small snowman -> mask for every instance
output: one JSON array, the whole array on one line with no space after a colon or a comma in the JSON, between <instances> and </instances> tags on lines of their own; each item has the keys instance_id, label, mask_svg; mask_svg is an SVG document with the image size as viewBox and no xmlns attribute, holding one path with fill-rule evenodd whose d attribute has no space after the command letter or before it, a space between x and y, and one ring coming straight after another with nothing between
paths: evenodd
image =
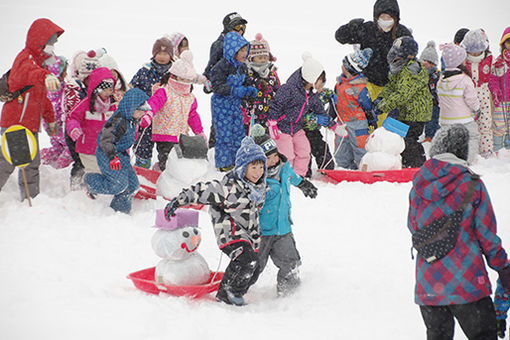
<instances>
[{"instance_id":1,"label":"small snowman","mask_svg":"<svg viewBox=\"0 0 510 340\"><path fill-rule=\"evenodd\" d=\"M208 282L210 275L210 271L207 263L203 257L196 251L201 241L201 235L198 225L198 212L193 210L183 209L181 208L176 210L176 215L169 221L166 220L163 208L156 211L156 224L154 227L158 229L153 236L151 241L153 249L158 256L162 258L156 266L155 273L155 280L157 284L184 286L204 284Z\"/></svg>"},{"instance_id":2,"label":"small snowman","mask_svg":"<svg viewBox=\"0 0 510 340\"><path fill-rule=\"evenodd\" d=\"M191 136L181 135L179 138L179 144L174 147L169 154L165 171L162 172L156 183L156 190L157 194L167 198L172 198L178 195L183 188L188 187L197 182L212 179L210 173L216 173L215 167L208 162L208 148L202 136Z\"/></svg>"},{"instance_id":3,"label":"small snowman","mask_svg":"<svg viewBox=\"0 0 510 340\"><path fill-rule=\"evenodd\" d=\"M405 148L404 136L406 136L409 126L395 119L389 117L386 118L381 127L377 128L368 138L365 148L367 152L362 158L359 166L360 170L365 171L402 170L402 161L401 154Z\"/></svg>"}]
</instances>

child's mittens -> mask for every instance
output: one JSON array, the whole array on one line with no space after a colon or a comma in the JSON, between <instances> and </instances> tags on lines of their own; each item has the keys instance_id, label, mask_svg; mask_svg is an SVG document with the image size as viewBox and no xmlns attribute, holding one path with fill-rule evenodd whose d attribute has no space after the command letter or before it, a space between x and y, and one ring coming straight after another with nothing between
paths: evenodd
<instances>
[{"instance_id":1,"label":"child's mittens","mask_svg":"<svg viewBox=\"0 0 510 340\"><path fill-rule=\"evenodd\" d=\"M275 120L268 120L267 122L268 130L270 137L274 140L280 139L279 138L279 134L280 132L277 125L277 121Z\"/></svg>"},{"instance_id":2,"label":"child's mittens","mask_svg":"<svg viewBox=\"0 0 510 340\"><path fill-rule=\"evenodd\" d=\"M506 320L504 319L498 319L497 322L497 334L499 338L503 338L505 337L506 327Z\"/></svg>"},{"instance_id":3,"label":"child's mittens","mask_svg":"<svg viewBox=\"0 0 510 340\"><path fill-rule=\"evenodd\" d=\"M151 124L153 116L153 112L151 111L146 111L146 112L142 118L141 117L140 123L140 127L145 128L147 128Z\"/></svg>"},{"instance_id":4,"label":"child's mittens","mask_svg":"<svg viewBox=\"0 0 510 340\"><path fill-rule=\"evenodd\" d=\"M203 75L201 74L197 74L193 80L194 83L197 84L204 84L205 87L206 82L209 82L209 86L211 87L211 91L212 89L211 84L209 80Z\"/></svg>"},{"instance_id":5,"label":"child's mittens","mask_svg":"<svg viewBox=\"0 0 510 340\"><path fill-rule=\"evenodd\" d=\"M473 117L476 122L480 117L482 112L481 113L481 109L479 109L474 112L474 117Z\"/></svg>"},{"instance_id":6,"label":"child's mittens","mask_svg":"<svg viewBox=\"0 0 510 340\"><path fill-rule=\"evenodd\" d=\"M45 79L45 85L48 91L51 92L55 92L59 90L61 86L59 79L53 74L48 74Z\"/></svg>"},{"instance_id":7,"label":"child's mittens","mask_svg":"<svg viewBox=\"0 0 510 340\"><path fill-rule=\"evenodd\" d=\"M205 141L206 145L208 145L208 139L204 132L200 132L202 133L197 134L203 137Z\"/></svg>"},{"instance_id":8,"label":"child's mittens","mask_svg":"<svg viewBox=\"0 0 510 340\"><path fill-rule=\"evenodd\" d=\"M303 178L299 185L297 186L303 193L305 197L309 197L313 199L317 197L317 194L318 190L311 182L304 178Z\"/></svg>"},{"instance_id":9,"label":"child's mittens","mask_svg":"<svg viewBox=\"0 0 510 340\"><path fill-rule=\"evenodd\" d=\"M349 135L345 124L341 124L335 123L331 128L337 136L344 138L349 136L347 135Z\"/></svg>"},{"instance_id":10,"label":"child's mittens","mask_svg":"<svg viewBox=\"0 0 510 340\"><path fill-rule=\"evenodd\" d=\"M258 96L258 89L254 87L247 87L247 92L246 97L250 97L255 98Z\"/></svg>"},{"instance_id":11,"label":"child's mittens","mask_svg":"<svg viewBox=\"0 0 510 340\"><path fill-rule=\"evenodd\" d=\"M122 167L121 164L120 160L117 155L114 159L110 160L110 169L116 171L121 170Z\"/></svg>"},{"instance_id":12,"label":"child's mittens","mask_svg":"<svg viewBox=\"0 0 510 340\"><path fill-rule=\"evenodd\" d=\"M326 114L320 114L316 116L316 123L321 126L326 126L328 125L330 121L330 117Z\"/></svg>"},{"instance_id":13,"label":"child's mittens","mask_svg":"<svg viewBox=\"0 0 510 340\"><path fill-rule=\"evenodd\" d=\"M497 97L499 96L493 95L493 103L495 107L499 107L501 104L501 102L499 98Z\"/></svg>"},{"instance_id":14,"label":"child's mittens","mask_svg":"<svg viewBox=\"0 0 510 340\"><path fill-rule=\"evenodd\" d=\"M51 122L53 123L47 123L46 131L49 136L54 136L57 130L57 123L55 122Z\"/></svg>"},{"instance_id":15,"label":"child's mittens","mask_svg":"<svg viewBox=\"0 0 510 340\"><path fill-rule=\"evenodd\" d=\"M75 142L83 133L82 129L77 127L73 129L72 129L69 135L71 139Z\"/></svg>"},{"instance_id":16,"label":"child's mittens","mask_svg":"<svg viewBox=\"0 0 510 340\"><path fill-rule=\"evenodd\" d=\"M204 83L203 91L208 94L212 92L212 84L210 80L208 79L206 79Z\"/></svg>"},{"instance_id":17,"label":"child's mittens","mask_svg":"<svg viewBox=\"0 0 510 340\"><path fill-rule=\"evenodd\" d=\"M169 221L171 220L172 216L175 216L175 212L179 206L179 205L176 198L173 198L170 203L169 203L166 205L164 210L165 218Z\"/></svg>"}]
</instances>

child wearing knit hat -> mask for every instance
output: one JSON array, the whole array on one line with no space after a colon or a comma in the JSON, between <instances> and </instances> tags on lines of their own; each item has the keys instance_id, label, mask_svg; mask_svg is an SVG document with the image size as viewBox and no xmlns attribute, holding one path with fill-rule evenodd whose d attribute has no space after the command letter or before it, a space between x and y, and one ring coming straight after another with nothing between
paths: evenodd
<instances>
[{"instance_id":1,"label":"child wearing knit hat","mask_svg":"<svg viewBox=\"0 0 510 340\"><path fill-rule=\"evenodd\" d=\"M181 55L184 51L189 50L189 41L187 37L181 33L175 32L170 35L164 35L171 41L173 48L173 57L174 61L181 57ZM204 75L200 74L196 74L192 81L195 84L204 84L207 79Z\"/></svg>"},{"instance_id":2,"label":"child wearing knit hat","mask_svg":"<svg viewBox=\"0 0 510 340\"><path fill-rule=\"evenodd\" d=\"M243 119L244 126L248 130L250 125L257 123L266 126L267 120L267 114L269 107L270 100L275 96L276 92L280 86L280 81L277 74L277 68L273 63L276 59L271 53L268 42L264 39L260 33L257 33L254 40L250 42L250 54L246 63L248 67L248 71L247 84L256 88L259 91L257 97L247 99L242 101Z\"/></svg>"},{"instance_id":3,"label":"child wearing knit hat","mask_svg":"<svg viewBox=\"0 0 510 340\"><path fill-rule=\"evenodd\" d=\"M469 151L468 162L472 163L478 153L479 134L477 125L475 121L480 113L480 105L473 82L467 74L467 70L463 67L466 57L466 53L465 49L452 43L448 43L440 46L442 53L442 57L445 63L445 70L439 79L437 88L440 111L439 123L441 127L457 123L464 125L469 130Z\"/></svg>"},{"instance_id":4,"label":"child wearing knit hat","mask_svg":"<svg viewBox=\"0 0 510 340\"><path fill-rule=\"evenodd\" d=\"M489 86L491 91L494 105L493 117L494 127L494 151L497 152L502 148L510 149L510 63L510 27L507 27L504 31L501 38L500 43L501 52L493 65L492 72L490 76Z\"/></svg>"},{"instance_id":5,"label":"child wearing knit hat","mask_svg":"<svg viewBox=\"0 0 510 340\"><path fill-rule=\"evenodd\" d=\"M298 268L301 264L301 260L292 231L290 219L291 213L290 195L291 185L298 187L306 197L315 198L317 194L317 188L308 180L296 174L293 168L284 156L278 152L275 141L271 139L269 135L265 134L265 130L260 124L255 124L251 132L255 142L262 147L266 155L268 172L266 182L269 189L266 194L266 198L260 214L261 243L259 251L260 272L264 269L269 257L279 270L277 276L277 295L282 296L292 293L300 284Z\"/></svg>"},{"instance_id":6,"label":"child wearing knit hat","mask_svg":"<svg viewBox=\"0 0 510 340\"><path fill-rule=\"evenodd\" d=\"M168 72L172 65L173 55L173 45L167 37L163 37L156 40L152 49L152 57L150 62L143 65L132 78L129 87L135 87L140 89L146 93L150 98L152 91L153 86L161 82L163 75ZM136 158L135 166L150 168L154 144L152 141L152 126L148 125L147 127L143 128L141 123L138 133L138 138L135 143L136 147L134 151Z\"/></svg>"},{"instance_id":7,"label":"child wearing knit hat","mask_svg":"<svg viewBox=\"0 0 510 340\"><path fill-rule=\"evenodd\" d=\"M481 113L476 122L478 126L480 135L479 146L479 153L482 157L487 158L492 156L494 152L493 129L492 104L489 86L489 82L492 69L492 55L489 49L489 45L488 38L484 30L478 29L468 31L464 37L460 45L467 51L467 57L465 65L469 72L474 83L480 106Z\"/></svg>"},{"instance_id":8,"label":"child wearing knit hat","mask_svg":"<svg viewBox=\"0 0 510 340\"><path fill-rule=\"evenodd\" d=\"M152 121L152 142L156 142L156 148L158 152L158 170L165 171L168 157L171 150L179 142L179 135L183 134L187 134L190 128L195 135L201 135L207 142L207 138L204 133L200 117L197 111L197 102L196 98L191 91L191 83L197 76L193 63L193 56L190 50L186 50L181 53L181 57L174 62L170 68L168 74L163 77L160 85L154 86L152 100L158 100L162 105L161 110L155 112ZM150 120L147 116L147 120L141 122L141 126L145 128L150 124Z\"/></svg>"},{"instance_id":9,"label":"child wearing knit hat","mask_svg":"<svg viewBox=\"0 0 510 340\"><path fill-rule=\"evenodd\" d=\"M439 106L437 92L437 84L440 76L440 72L437 68L439 58L436 49L436 45L434 41L429 41L424 49L421 54L419 60L424 68L427 69L429 76L429 88L432 96L433 104L432 116L431 121L425 124L425 141L430 143L435 133L439 128Z\"/></svg>"}]
</instances>

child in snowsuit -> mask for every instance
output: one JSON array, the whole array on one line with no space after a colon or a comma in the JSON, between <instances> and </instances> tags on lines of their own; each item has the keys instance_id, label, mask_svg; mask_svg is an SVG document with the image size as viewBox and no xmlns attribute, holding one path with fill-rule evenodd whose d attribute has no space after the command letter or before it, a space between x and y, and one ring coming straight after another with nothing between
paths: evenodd
<instances>
[{"instance_id":1,"label":"child in snowsuit","mask_svg":"<svg viewBox=\"0 0 510 340\"><path fill-rule=\"evenodd\" d=\"M131 212L132 199L139 187L138 178L130 162L129 150L133 144L139 120L146 114L145 112L153 109L146 103L148 96L139 89L130 89L126 93L113 116L109 119L101 130L97 138L98 146L95 151L98 165L101 173L87 173L84 178L85 185L89 194L93 199L96 194L114 195L110 205L113 210L125 213Z\"/></svg>"},{"instance_id":2,"label":"child in snowsuit","mask_svg":"<svg viewBox=\"0 0 510 340\"><path fill-rule=\"evenodd\" d=\"M243 122L245 126L245 130L248 131L250 124L259 124L265 127L267 122L267 117L270 101L274 96L280 85L276 67L273 63L276 59L271 53L267 41L263 39L262 34L258 33L253 41L250 42L250 52L247 63L248 69L247 84L254 87L258 90L258 94L256 98L252 98L242 101L243 118Z\"/></svg>"},{"instance_id":3,"label":"child in snowsuit","mask_svg":"<svg viewBox=\"0 0 510 340\"><path fill-rule=\"evenodd\" d=\"M485 33L482 29L475 29L466 33L460 45L467 51L467 58L465 64L474 83L480 106L481 113L476 121L479 132L479 139L478 152L482 157L487 158L491 156L494 150L492 124L492 107L491 96L489 88L489 82L492 66L492 55L488 48L489 44L488 39Z\"/></svg>"},{"instance_id":4,"label":"child in snowsuit","mask_svg":"<svg viewBox=\"0 0 510 340\"><path fill-rule=\"evenodd\" d=\"M439 58L436 50L434 41L428 41L426 48L422 52L419 59L423 67L428 70L429 78L429 87L432 97L433 103L433 107L431 121L425 124L425 142L431 142L432 139L435 133L439 128L439 112L440 112L438 99L437 88L437 84L439 80L440 74L439 70L437 68Z\"/></svg>"},{"instance_id":5,"label":"child in snowsuit","mask_svg":"<svg viewBox=\"0 0 510 340\"><path fill-rule=\"evenodd\" d=\"M260 225L262 236L259 252L259 258L260 272L264 269L269 257L279 269L277 276L277 292L279 296L286 295L294 291L300 283L298 268L301 264L301 260L292 231L290 191L291 185L295 186L302 190L305 197L316 198L318 189L310 182L295 173L290 164L283 155L279 154L275 142L266 134L261 135L255 129L252 129L254 141L261 146L266 155L268 171L266 182L269 189L266 194L265 202L260 214ZM259 130L264 131L261 125Z\"/></svg>"},{"instance_id":6,"label":"child in snowsuit","mask_svg":"<svg viewBox=\"0 0 510 340\"><path fill-rule=\"evenodd\" d=\"M96 158L97 138L102 128L106 122L112 115L117 107L111 104L111 97L115 83L114 77L110 70L101 66L90 73L89 80L89 84L86 97L75 107L67 117L66 126L67 133L76 144L75 149L78 154L83 165L85 173L90 172L99 172L99 170Z\"/></svg>"},{"instance_id":7,"label":"child in snowsuit","mask_svg":"<svg viewBox=\"0 0 510 340\"><path fill-rule=\"evenodd\" d=\"M462 124L468 129L470 137L469 142L469 151L468 162L472 163L478 153L479 134L477 125L475 120L480 113L480 105L473 82L470 78L463 70L463 64L466 58L466 53L463 47L449 43L440 47L442 50L443 59L445 63L445 70L441 76L438 85L438 96L440 108L440 115L439 122L441 126L449 125L457 123Z\"/></svg>"},{"instance_id":8,"label":"child in snowsuit","mask_svg":"<svg viewBox=\"0 0 510 340\"><path fill-rule=\"evenodd\" d=\"M424 147L418 141L424 130L425 123L431 120L433 103L429 87L429 76L427 70L415 60L418 50L418 45L414 39L408 36L396 39L387 57L391 75L388 83L374 102L374 113L379 116L382 112L393 112L396 118L410 127L405 138L405 148L401 155L403 167L419 167L426 161Z\"/></svg>"},{"instance_id":9,"label":"child in snowsuit","mask_svg":"<svg viewBox=\"0 0 510 340\"><path fill-rule=\"evenodd\" d=\"M313 112L317 117L317 123L322 126L327 126L332 121L326 112L318 94L322 91L326 79L323 67L317 60L313 59L310 53L306 52L303 55L303 65L290 76L286 83L282 85L271 102L268 113L268 127L270 136L277 143L278 151L286 157L296 173L302 177L306 175L311 157L310 155L311 149L310 144L303 129L306 122L304 118L308 112Z\"/></svg>"},{"instance_id":10,"label":"child in snowsuit","mask_svg":"<svg viewBox=\"0 0 510 340\"><path fill-rule=\"evenodd\" d=\"M337 149L335 152L335 158L337 166L347 169L358 170L361 158L366 154L365 145L369 135L368 126L367 113L371 118L372 121L375 125L375 117L370 116L372 107L372 102L366 84L367 80L361 72L367 67L373 52L369 47L365 49L349 54L343 59L342 66L342 73L335 88L337 96L336 110L338 113L338 119L340 123L345 123L348 133L348 137L342 137L336 136L335 145Z\"/></svg>"},{"instance_id":11,"label":"child in snowsuit","mask_svg":"<svg viewBox=\"0 0 510 340\"><path fill-rule=\"evenodd\" d=\"M10 71L8 82L9 91L14 92L30 86L26 91L3 105L0 120L0 136L7 129L14 125L22 125L33 133L37 141L41 118L46 122L48 135L52 136L56 129L55 114L51 103L47 97L47 93L57 91L61 85L57 77L45 68L44 66L55 62L54 45L64 30L48 19L36 19L28 30L25 47L17 56ZM39 143L37 142L37 152L31 163L24 168L27 180L30 197L38 196L40 190L39 185L40 180L39 173L40 160ZM2 154L0 158L0 191L16 167L9 163ZM21 170L19 172L18 180L21 198L22 200L27 199Z\"/></svg>"},{"instance_id":12,"label":"child in snowsuit","mask_svg":"<svg viewBox=\"0 0 510 340\"><path fill-rule=\"evenodd\" d=\"M151 96L153 87L156 83L160 83L163 75L168 72L172 64L173 56L173 46L169 39L165 38L159 38L153 45L151 62L144 65L133 77L129 85L131 87L138 88L145 92L147 96ZM152 154L154 143L152 140L152 124L145 128L140 127L134 151L136 158L135 166L146 168L151 168Z\"/></svg>"},{"instance_id":13,"label":"child in snowsuit","mask_svg":"<svg viewBox=\"0 0 510 340\"><path fill-rule=\"evenodd\" d=\"M235 169L227 173L222 179L204 183L200 182L183 191L166 206L165 211L166 218L170 220L178 207L194 203L210 205L209 209L218 246L226 254L230 257L231 261L227 267L216 296L217 300L228 304L243 305L244 301L243 296L252 284L256 282L260 271L257 254L261 240L259 220L259 213L264 201L266 189L266 157L261 147L254 143L252 137L245 137L236 155Z\"/></svg>"},{"instance_id":14,"label":"child in snowsuit","mask_svg":"<svg viewBox=\"0 0 510 340\"><path fill-rule=\"evenodd\" d=\"M58 77L61 85L58 91L48 93L48 97L52 103L55 113L55 120L57 127L54 135L50 137L50 141L51 147L42 149L41 152L41 159L43 163L58 169L64 168L70 165L73 161L66 142L65 135L66 135L64 127L65 115L63 111L62 101L64 92L64 80L67 74L67 59L61 55L54 64L48 66L49 70ZM45 121L42 126L47 127Z\"/></svg>"},{"instance_id":15,"label":"child in snowsuit","mask_svg":"<svg viewBox=\"0 0 510 340\"><path fill-rule=\"evenodd\" d=\"M70 113L87 95L88 77L93 70L99 67L99 63L98 56L104 54L104 49L100 49L96 51L92 50L88 52L82 51L78 51L74 54L70 68L71 80L65 83L62 104L64 116L63 119L64 125ZM76 144L71 138L65 128L65 140L73 161L70 174L70 182L71 190L79 190L83 181L84 167L79 156L75 149Z\"/></svg>"},{"instance_id":16,"label":"child in snowsuit","mask_svg":"<svg viewBox=\"0 0 510 340\"><path fill-rule=\"evenodd\" d=\"M233 168L237 151L245 134L242 120L241 99L253 98L257 96L258 90L252 86L248 86L246 77L247 71L246 65L244 62L249 53L249 42L239 34L235 32L230 32L225 35L223 57L211 70L211 80L214 93L211 99L212 120L216 135L215 154L215 161L216 167L223 171L227 171Z\"/></svg>"},{"instance_id":17,"label":"child in snowsuit","mask_svg":"<svg viewBox=\"0 0 510 340\"><path fill-rule=\"evenodd\" d=\"M164 104L161 110L155 113L152 123L152 141L156 142L158 154L159 168L162 172L166 169L166 165L169 154L174 145L178 144L179 140L179 135L188 133L190 127L195 135L202 135L207 143L207 138L203 131L200 117L197 111L197 101L195 97L191 92L191 83L193 79L196 79L197 75L192 62L193 57L191 51L187 50L181 54L181 58L176 60L171 66L168 76L163 76L161 87L155 87L155 92L153 97L158 97Z\"/></svg>"},{"instance_id":18,"label":"child in snowsuit","mask_svg":"<svg viewBox=\"0 0 510 340\"><path fill-rule=\"evenodd\" d=\"M501 53L497 58L494 64L490 78L489 86L492 94L494 106L493 118L494 126L494 151L497 152L502 148L510 149L510 27L505 29L500 42Z\"/></svg>"}]
</instances>

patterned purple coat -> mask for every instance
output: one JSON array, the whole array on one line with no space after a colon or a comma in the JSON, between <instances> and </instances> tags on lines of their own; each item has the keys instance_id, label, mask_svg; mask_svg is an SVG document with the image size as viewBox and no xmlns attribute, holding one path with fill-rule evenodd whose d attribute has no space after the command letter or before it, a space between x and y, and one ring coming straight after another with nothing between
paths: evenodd
<instances>
[{"instance_id":1,"label":"patterned purple coat","mask_svg":"<svg viewBox=\"0 0 510 340\"><path fill-rule=\"evenodd\" d=\"M496 234L496 221L488 193L481 179L476 187L472 200L465 210L458 239L455 248L446 256L430 265L418 255L416 262L416 275L415 302L419 305L440 305L463 304L479 300L491 294L491 286L484 262L484 257L491 268L497 271L501 270L508 265L507 255L501 244L501 240ZM425 162L414 178L409 200L408 227L412 234L424 226L441 217L452 213L459 208L471 180L468 168L460 165L433 159Z\"/></svg>"}]
</instances>

